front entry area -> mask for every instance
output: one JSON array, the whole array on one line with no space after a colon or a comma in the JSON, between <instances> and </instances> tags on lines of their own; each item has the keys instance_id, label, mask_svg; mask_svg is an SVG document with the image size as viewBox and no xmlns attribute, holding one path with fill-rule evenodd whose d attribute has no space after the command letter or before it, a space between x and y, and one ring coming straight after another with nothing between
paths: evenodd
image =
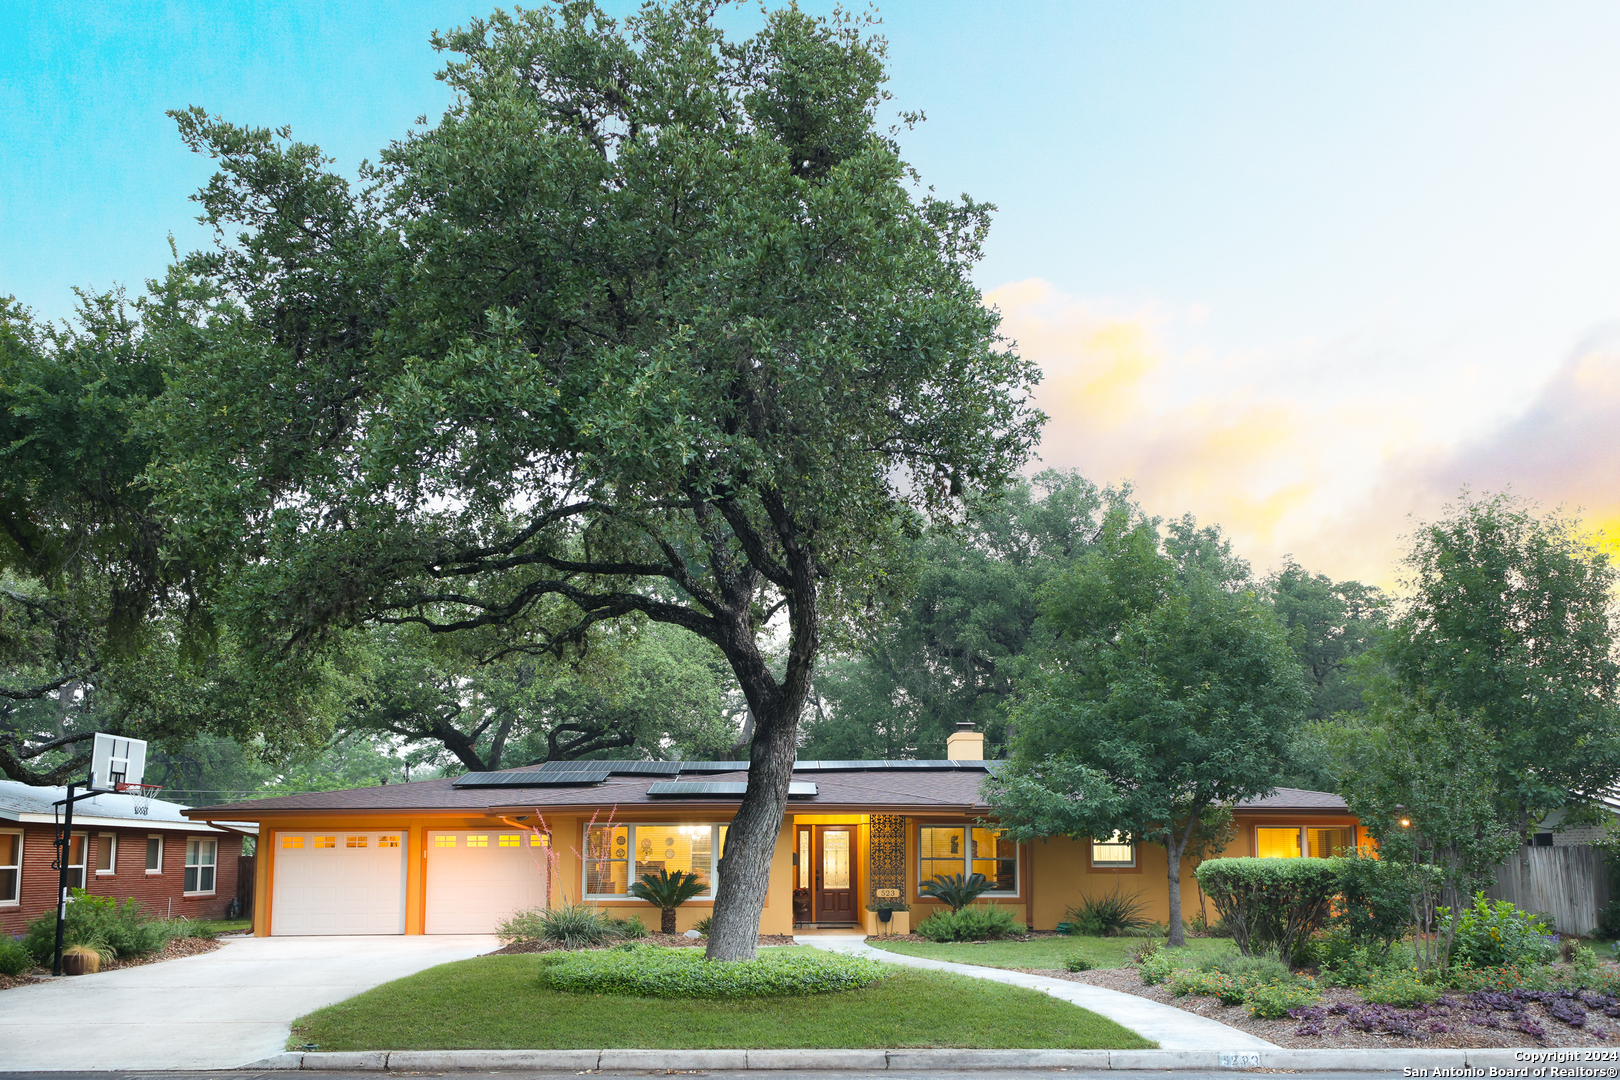
<instances>
[{"instance_id":1,"label":"front entry area","mask_svg":"<svg viewBox=\"0 0 1620 1080\"><path fill-rule=\"evenodd\" d=\"M426 833L425 932L429 934L489 934L516 911L546 906L546 849L539 844L539 835L519 830L485 830L433 830Z\"/></svg>"},{"instance_id":2,"label":"front entry area","mask_svg":"<svg viewBox=\"0 0 1620 1080\"><path fill-rule=\"evenodd\" d=\"M404 934L407 836L397 831L278 832L274 839L272 873L271 934L276 936Z\"/></svg>"},{"instance_id":3,"label":"front entry area","mask_svg":"<svg viewBox=\"0 0 1620 1080\"><path fill-rule=\"evenodd\" d=\"M816 825L811 830L813 835L811 869L812 922L821 923L856 923L859 919L856 901L857 885L855 878L855 825Z\"/></svg>"}]
</instances>

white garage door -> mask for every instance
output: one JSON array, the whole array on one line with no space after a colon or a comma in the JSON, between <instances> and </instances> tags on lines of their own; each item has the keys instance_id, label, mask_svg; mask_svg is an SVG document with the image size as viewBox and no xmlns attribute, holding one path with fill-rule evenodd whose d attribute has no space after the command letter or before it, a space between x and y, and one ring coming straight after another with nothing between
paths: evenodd
<instances>
[{"instance_id":1,"label":"white garage door","mask_svg":"<svg viewBox=\"0 0 1620 1080\"><path fill-rule=\"evenodd\" d=\"M427 841L425 932L429 934L488 934L515 911L546 905L546 858L537 835L520 830L429 831Z\"/></svg>"},{"instance_id":2,"label":"white garage door","mask_svg":"<svg viewBox=\"0 0 1620 1080\"><path fill-rule=\"evenodd\" d=\"M402 934L404 930L405 858L408 838L404 832L277 832L274 851L271 927L272 935Z\"/></svg>"}]
</instances>

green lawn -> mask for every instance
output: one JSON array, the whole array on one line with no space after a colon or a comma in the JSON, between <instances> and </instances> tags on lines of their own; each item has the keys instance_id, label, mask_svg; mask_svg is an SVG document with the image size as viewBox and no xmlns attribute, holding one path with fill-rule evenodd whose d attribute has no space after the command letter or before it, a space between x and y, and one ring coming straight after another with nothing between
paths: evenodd
<instances>
[{"instance_id":1,"label":"green lawn","mask_svg":"<svg viewBox=\"0 0 1620 1080\"><path fill-rule=\"evenodd\" d=\"M223 920L187 919L185 923L185 936L202 936L234 933L250 930L252 926L251 919Z\"/></svg>"},{"instance_id":2,"label":"green lawn","mask_svg":"<svg viewBox=\"0 0 1620 1080\"><path fill-rule=\"evenodd\" d=\"M301 1018L293 1024L289 1047L313 1042L323 1051L439 1049L681 1048L891 1048L914 1047L1031 1048L1151 1048L1157 1045L1105 1018L1037 992L962 976L903 969L873 987L836 994L742 1001L669 999L563 994L538 987L538 955L486 956L442 965L384 985Z\"/></svg>"},{"instance_id":3,"label":"green lawn","mask_svg":"<svg viewBox=\"0 0 1620 1080\"><path fill-rule=\"evenodd\" d=\"M1007 941L976 943L941 943L886 942L879 938L867 938L867 945L897 953L945 961L1013 969L1062 969L1065 959L1079 952L1100 969L1123 966L1141 939L1073 936L1036 938L1026 941ZM1186 943L1188 956L1198 958L1236 951L1230 938L1189 938Z\"/></svg>"}]
</instances>

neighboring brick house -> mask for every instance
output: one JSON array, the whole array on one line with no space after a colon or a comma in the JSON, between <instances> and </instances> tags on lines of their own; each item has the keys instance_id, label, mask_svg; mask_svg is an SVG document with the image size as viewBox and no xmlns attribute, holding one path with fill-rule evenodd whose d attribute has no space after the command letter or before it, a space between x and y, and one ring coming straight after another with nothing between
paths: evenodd
<instances>
[{"instance_id":1,"label":"neighboring brick house","mask_svg":"<svg viewBox=\"0 0 1620 1080\"><path fill-rule=\"evenodd\" d=\"M243 836L257 831L252 823L230 823L224 827L182 817L183 805L154 799L143 804L129 795L105 794L75 803L69 884L85 887L91 894L134 899L154 915L222 919L236 894ZM30 922L54 908L59 873L52 869L58 810L51 805L66 796L64 787L40 787L0 780L0 934L17 934Z\"/></svg>"}]
</instances>

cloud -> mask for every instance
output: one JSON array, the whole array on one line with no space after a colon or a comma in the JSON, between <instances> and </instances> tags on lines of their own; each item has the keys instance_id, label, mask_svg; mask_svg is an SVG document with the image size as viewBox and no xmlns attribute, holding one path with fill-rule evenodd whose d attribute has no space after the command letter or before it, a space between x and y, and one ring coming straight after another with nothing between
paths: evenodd
<instances>
[{"instance_id":1,"label":"cloud","mask_svg":"<svg viewBox=\"0 0 1620 1080\"><path fill-rule=\"evenodd\" d=\"M1183 312L1074 299L1036 279L995 288L986 298L1003 312L1003 331L1046 372L1035 401L1051 416L1040 449L1040 467L1075 468L1098 482L1130 481L1148 512L1168 516L1187 512L1222 527L1262 572L1291 554L1311 570L1391 586L1412 522L1435 518L1465 485L1478 492L1510 489L1550 507L1581 508L1587 525L1620 532L1620 328L1594 337L1540 387L1517 416L1497 417L1463 375L1454 380L1439 366L1418 372L1405 365L1344 363L1345 344L1294 343L1248 353L1218 354L1195 343L1208 312L1198 306ZM1183 337L1195 344L1172 348Z\"/></svg>"}]
</instances>

